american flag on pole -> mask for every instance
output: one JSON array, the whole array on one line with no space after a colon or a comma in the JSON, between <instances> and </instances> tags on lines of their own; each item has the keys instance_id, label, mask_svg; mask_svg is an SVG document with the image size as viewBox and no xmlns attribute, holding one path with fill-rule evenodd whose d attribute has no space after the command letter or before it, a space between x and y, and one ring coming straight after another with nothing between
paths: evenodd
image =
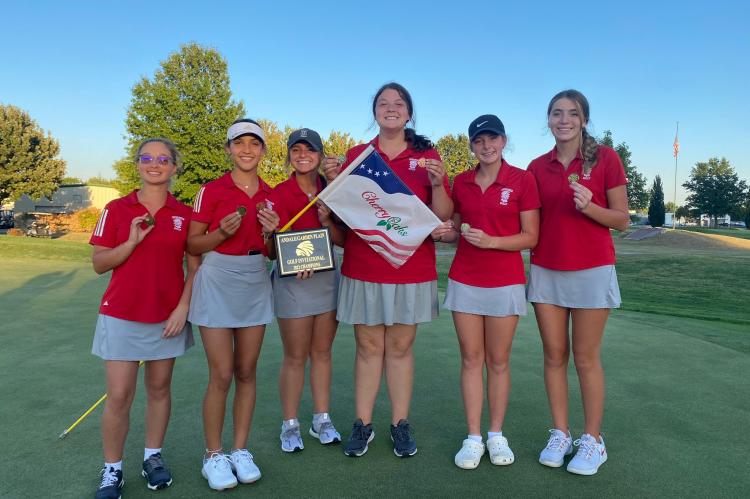
<instances>
[{"instance_id":1,"label":"american flag on pole","mask_svg":"<svg viewBox=\"0 0 750 499\"><path fill-rule=\"evenodd\" d=\"M677 131L676 133L673 145L674 150L673 155L676 159L678 157L679 151L679 143Z\"/></svg>"},{"instance_id":2,"label":"american flag on pole","mask_svg":"<svg viewBox=\"0 0 750 499\"><path fill-rule=\"evenodd\" d=\"M357 235L367 242L369 246L395 268L401 267L441 222L437 216L408 188L390 168L371 144L318 195L319 199L335 212Z\"/></svg>"}]
</instances>

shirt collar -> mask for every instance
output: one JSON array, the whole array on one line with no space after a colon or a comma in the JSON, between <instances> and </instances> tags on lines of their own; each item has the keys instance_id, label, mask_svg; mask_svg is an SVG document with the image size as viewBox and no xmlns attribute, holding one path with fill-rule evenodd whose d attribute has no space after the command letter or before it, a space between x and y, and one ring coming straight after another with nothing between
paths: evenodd
<instances>
[{"instance_id":1,"label":"shirt collar","mask_svg":"<svg viewBox=\"0 0 750 499\"><path fill-rule=\"evenodd\" d=\"M171 192L168 192L166 201L165 206L173 210L179 209L180 202L175 198ZM136 189L124 197L126 202L132 205L136 205L140 204L140 202L137 195L138 189Z\"/></svg>"},{"instance_id":2,"label":"shirt collar","mask_svg":"<svg viewBox=\"0 0 750 499\"><path fill-rule=\"evenodd\" d=\"M553 147L551 151L548 154L548 158L549 162L553 162L557 161L557 151L556 147ZM576 153L576 155L574 159L583 159L581 154L581 150L579 148Z\"/></svg>"},{"instance_id":3,"label":"shirt collar","mask_svg":"<svg viewBox=\"0 0 750 499\"><path fill-rule=\"evenodd\" d=\"M235 183L231 176L231 171L229 171L217 180L223 187L228 188L238 188ZM259 189L258 189L269 193L271 189L262 178L258 176L259 185Z\"/></svg>"},{"instance_id":4,"label":"shirt collar","mask_svg":"<svg viewBox=\"0 0 750 499\"><path fill-rule=\"evenodd\" d=\"M509 168L509 164L508 164L503 157L500 169L496 178L493 183L494 184L503 185L507 177ZM479 164L478 164L469 171L469 175L464 176L464 183L475 183L476 175L479 168Z\"/></svg>"}]
</instances>

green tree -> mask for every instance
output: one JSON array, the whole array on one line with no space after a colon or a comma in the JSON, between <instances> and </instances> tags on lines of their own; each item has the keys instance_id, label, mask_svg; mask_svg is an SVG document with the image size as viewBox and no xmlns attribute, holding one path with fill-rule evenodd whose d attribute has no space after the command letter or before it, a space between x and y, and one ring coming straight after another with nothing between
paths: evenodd
<instances>
[{"instance_id":1,"label":"green tree","mask_svg":"<svg viewBox=\"0 0 750 499\"><path fill-rule=\"evenodd\" d=\"M668 213L675 213L677 206L673 201L668 201L665 205L665 211Z\"/></svg>"},{"instance_id":2,"label":"green tree","mask_svg":"<svg viewBox=\"0 0 750 499\"><path fill-rule=\"evenodd\" d=\"M269 185L274 186L285 180L289 177L290 170L285 164L287 151L286 144L286 140L293 129L287 125L282 129L274 122L260 118L258 122L265 134L266 142L266 151L259 165L258 173Z\"/></svg>"},{"instance_id":3,"label":"green tree","mask_svg":"<svg viewBox=\"0 0 750 499\"><path fill-rule=\"evenodd\" d=\"M679 206L675 211L675 217L678 219L686 218L684 219L692 218L691 215L689 208L686 206Z\"/></svg>"},{"instance_id":4,"label":"green tree","mask_svg":"<svg viewBox=\"0 0 750 499\"><path fill-rule=\"evenodd\" d=\"M60 185L61 185L84 184L83 180L77 177L68 176L64 176L60 181Z\"/></svg>"},{"instance_id":5,"label":"green tree","mask_svg":"<svg viewBox=\"0 0 750 499\"><path fill-rule=\"evenodd\" d=\"M348 150L356 144L356 142L349 133L344 133L336 131L331 131L327 139L324 140L324 150L326 155L337 156L344 156Z\"/></svg>"},{"instance_id":6,"label":"green tree","mask_svg":"<svg viewBox=\"0 0 750 499\"><path fill-rule=\"evenodd\" d=\"M649 195L646 189L646 180L644 176L637 171L637 167L631 163L631 152L628 145L624 142L614 145L612 134L611 130L607 130L599 141L603 145L613 148L617 153L620 158L623 165L628 183L627 186L628 202L629 208L638 211L644 210L649 204Z\"/></svg>"},{"instance_id":7,"label":"green tree","mask_svg":"<svg viewBox=\"0 0 750 499\"><path fill-rule=\"evenodd\" d=\"M133 88L130 106L127 112L126 129L129 146L128 155L132 157L138 144L146 138L163 137L174 141L181 155L181 172L173 187L176 197L184 201L191 201L201 184L219 177L229 166L223 147L228 126L235 120L245 115L243 102L233 102L226 60L215 50L192 43L184 45L162 62L152 78L143 77ZM138 178L135 164L120 161L113 166L117 172L119 186L131 185L134 178Z\"/></svg>"},{"instance_id":8,"label":"green tree","mask_svg":"<svg viewBox=\"0 0 750 499\"><path fill-rule=\"evenodd\" d=\"M113 187L117 188L119 185L116 180L108 179L101 176L95 176L89 178L85 183L90 186Z\"/></svg>"},{"instance_id":9,"label":"green tree","mask_svg":"<svg viewBox=\"0 0 750 499\"><path fill-rule=\"evenodd\" d=\"M455 135L449 134L442 137L436 142L435 147L439 153L445 166L448 175L451 180L458 174L471 168L478 162L470 149L468 136L464 134L459 134Z\"/></svg>"},{"instance_id":10,"label":"green tree","mask_svg":"<svg viewBox=\"0 0 750 499\"><path fill-rule=\"evenodd\" d=\"M112 166L112 168L116 174L116 178L113 182L113 186L118 189L119 193L124 196L133 190L139 188L141 184L140 177L133 157L124 157L117 160Z\"/></svg>"},{"instance_id":11,"label":"green tree","mask_svg":"<svg viewBox=\"0 0 750 499\"><path fill-rule=\"evenodd\" d=\"M712 226L716 226L718 216L722 216L734 212L746 199L745 193L747 186L744 181L739 180L738 176L726 158L711 158L706 162L699 162L691 169L690 179L682 185L691 192L686 201L696 209L712 218Z\"/></svg>"},{"instance_id":12,"label":"green tree","mask_svg":"<svg viewBox=\"0 0 750 499\"><path fill-rule=\"evenodd\" d=\"M66 165L64 160L57 158L59 151L59 144L49 133L41 129L28 113L15 106L0 104L0 202L6 199L16 200L25 194L35 200L45 196L50 198L59 186L65 174Z\"/></svg>"},{"instance_id":13,"label":"green tree","mask_svg":"<svg viewBox=\"0 0 750 499\"><path fill-rule=\"evenodd\" d=\"M660 176L656 174L650 193L650 198L648 212L649 224L653 227L663 227L665 220L665 212L663 188Z\"/></svg>"}]
</instances>

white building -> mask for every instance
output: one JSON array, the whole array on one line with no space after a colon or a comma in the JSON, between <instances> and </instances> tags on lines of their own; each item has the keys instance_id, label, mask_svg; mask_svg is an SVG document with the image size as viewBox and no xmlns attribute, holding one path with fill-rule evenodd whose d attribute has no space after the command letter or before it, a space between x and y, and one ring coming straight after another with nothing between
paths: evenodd
<instances>
[{"instance_id":1,"label":"white building","mask_svg":"<svg viewBox=\"0 0 750 499\"><path fill-rule=\"evenodd\" d=\"M61 185L53 195L51 200L44 197L38 200L32 200L28 195L23 195L14 205L13 209L15 213L38 212L58 214L69 213L92 207L102 209L110 201L120 197L118 190L112 187L92 186L81 184Z\"/></svg>"}]
</instances>

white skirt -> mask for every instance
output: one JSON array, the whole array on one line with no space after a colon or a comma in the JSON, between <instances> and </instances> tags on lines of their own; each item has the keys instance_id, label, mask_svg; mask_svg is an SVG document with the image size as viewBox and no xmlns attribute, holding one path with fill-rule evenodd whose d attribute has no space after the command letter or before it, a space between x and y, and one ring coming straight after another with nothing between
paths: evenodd
<instances>
[{"instance_id":1,"label":"white skirt","mask_svg":"<svg viewBox=\"0 0 750 499\"><path fill-rule=\"evenodd\" d=\"M528 302L551 304L568 308L619 308L621 301L620 292L614 265L608 265L575 271L566 271L552 270L535 265L531 265L527 293Z\"/></svg>"},{"instance_id":2,"label":"white skirt","mask_svg":"<svg viewBox=\"0 0 750 499\"><path fill-rule=\"evenodd\" d=\"M478 315L499 317L516 316L527 316L527 305L524 285L520 284L497 287L478 287L465 284L449 279L443 306L447 310Z\"/></svg>"},{"instance_id":3,"label":"white skirt","mask_svg":"<svg viewBox=\"0 0 750 499\"><path fill-rule=\"evenodd\" d=\"M146 361L168 359L183 355L194 343L191 324L187 321L180 334L167 338L162 337L163 332L166 321L159 323L145 323L125 320L100 314L97 321L91 353L105 360L126 361Z\"/></svg>"},{"instance_id":4,"label":"white skirt","mask_svg":"<svg viewBox=\"0 0 750 499\"><path fill-rule=\"evenodd\" d=\"M337 314L337 319L341 322L350 324L383 325L390 326L396 324L416 324L429 322L438 316L437 280L419 283L399 284L374 283L350 278L342 276L339 291Z\"/></svg>"},{"instance_id":5,"label":"white skirt","mask_svg":"<svg viewBox=\"0 0 750 499\"><path fill-rule=\"evenodd\" d=\"M190 322L196 325L214 328L238 328L269 324L274 320L273 308L272 289L264 255L237 256L221 254L213 251L204 255L203 260L196 274L193 285L189 317Z\"/></svg>"}]
</instances>

